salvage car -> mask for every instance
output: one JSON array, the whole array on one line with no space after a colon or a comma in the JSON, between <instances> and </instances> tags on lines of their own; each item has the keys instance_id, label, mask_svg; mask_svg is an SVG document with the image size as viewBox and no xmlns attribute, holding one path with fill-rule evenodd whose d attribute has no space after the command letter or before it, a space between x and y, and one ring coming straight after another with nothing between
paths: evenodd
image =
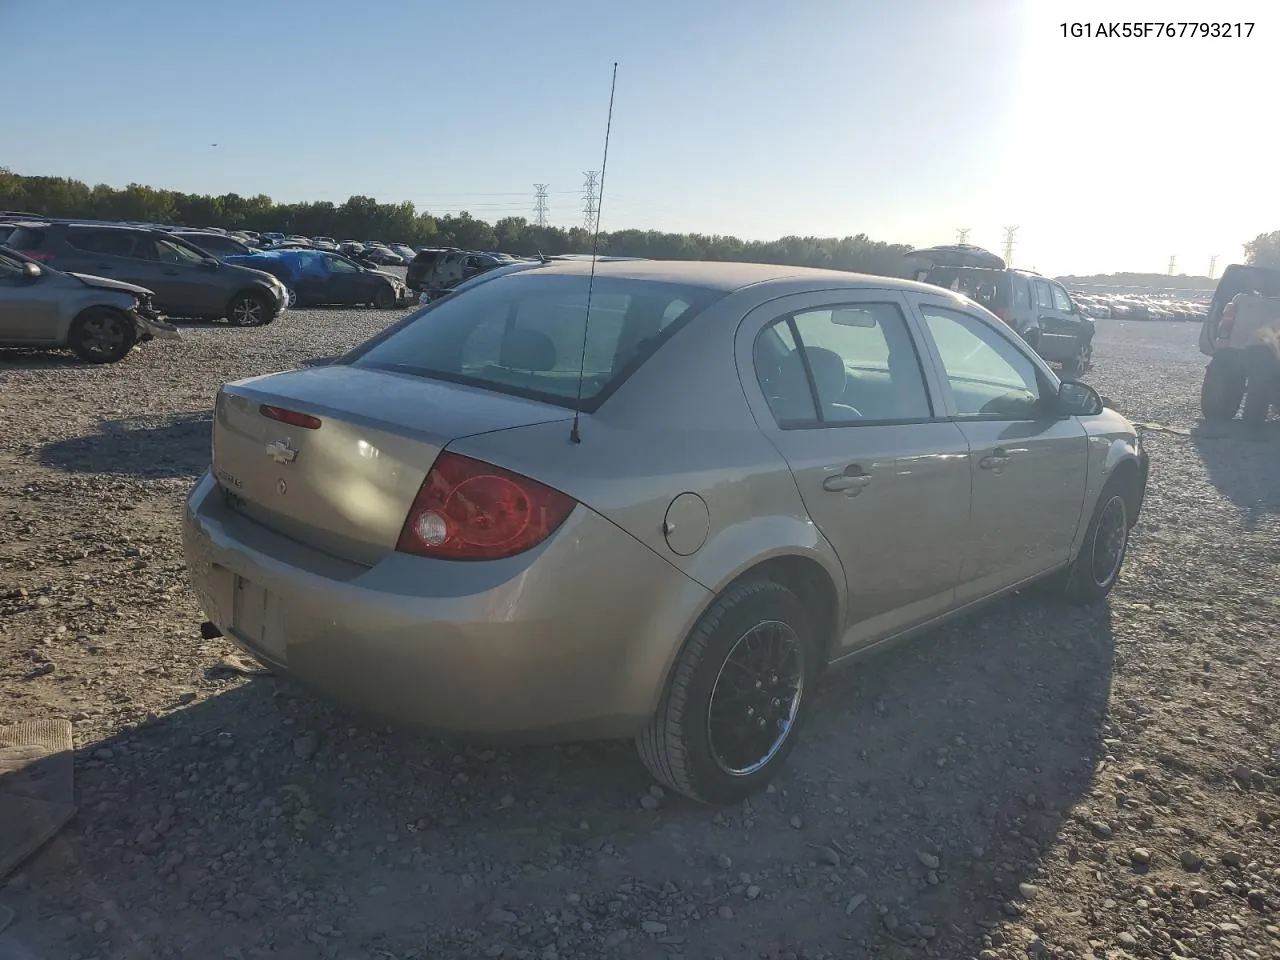
<instances>
[{"instance_id":1,"label":"salvage car","mask_svg":"<svg viewBox=\"0 0 1280 960\"><path fill-rule=\"evenodd\" d=\"M128 355L135 345L152 339L180 339L180 333L156 311L149 289L105 278L61 272L8 250L0 250L0 347L68 348L89 363L115 363Z\"/></svg>"},{"instance_id":2,"label":"salvage car","mask_svg":"<svg viewBox=\"0 0 1280 960\"><path fill-rule=\"evenodd\" d=\"M177 237L218 259L223 260L229 256L253 254L254 250L251 246L230 235L208 232L177 230L169 235Z\"/></svg>"},{"instance_id":3,"label":"salvage car","mask_svg":"<svg viewBox=\"0 0 1280 960\"><path fill-rule=\"evenodd\" d=\"M1226 421L1234 418L1244 401L1243 419L1255 424L1265 420L1273 403L1280 394L1280 270L1237 264L1228 266L1221 277L1202 325L1199 341L1200 351L1211 358L1205 370L1201 393L1201 411L1206 421Z\"/></svg>"},{"instance_id":4,"label":"salvage car","mask_svg":"<svg viewBox=\"0 0 1280 960\"><path fill-rule=\"evenodd\" d=\"M207 619L203 626L327 695L393 719L478 736L540 738L635 737L647 768L667 787L704 802L732 802L766 786L794 744L825 669L1040 580L1075 602L1101 602L1116 583L1145 494L1148 461L1134 427L1084 384L1061 380L1011 329L967 299L927 285L839 272L760 264L622 261L591 262L555 261L494 279L420 309L332 363L225 384L215 398L212 466L190 492L183 525L187 572Z\"/></svg>"},{"instance_id":5,"label":"salvage car","mask_svg":"<svg viewBox=\"0 0 1280 960\"><path fill-rule=\"evenodd\" d=\"M254 326L271 322L286 306L287 294L283 284L269 274L218 260L176 236L156 230L97 223L53 220L21 223L9 237L6 244L33 259L64 270L106 276L153 290L157 306L169 316L213 319L226 318L235 325Z\"/></svg>"},{"instance_id":6,"label":"salvage car","mask_svg":"<svg viewBox=\"0 0 1280 960\"><path fill-rule=\"evenodd\" d=\"M405 287L398 277L358 263L339 254L321 250L285 248L238 257L228 257L228 262L264 271L279 279L285 285L289 306L338 305L370 304L381 309L392 309L399 305L405 296Z\"/></svg>"}]
</instances>

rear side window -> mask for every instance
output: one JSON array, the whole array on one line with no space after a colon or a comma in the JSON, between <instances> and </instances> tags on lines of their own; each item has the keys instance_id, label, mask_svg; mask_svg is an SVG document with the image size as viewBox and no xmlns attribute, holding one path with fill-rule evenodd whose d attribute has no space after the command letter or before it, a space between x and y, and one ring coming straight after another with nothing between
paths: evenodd
<instances>
[{"instance_id":1,"label":"rear side window","mask_svg":"<svg viewBox=\"0 0 1280 960\"><path fill-rule=\"evenodd\" d=\"M1013 275L1010 279L1012 286L1014 310L1019 311L1029 311L1032 306L1032 296L1029 281L1024 277Z\"/></svg>"},{"instance_id":2,"label":"rear side window","mask_svg":"<svg viewBox=\"0 0 1280 960\"><path fill-rule=\"evenodd\" d=\"M596 277L591 299L590 322L586 323L587 277L517 275L475 287L463 296L447 298L419 313L415 319L356 355L353 365L408 373L476 386L574 407L581 375L582 410L594 409L675 331L722 294L718 291L682 285Z\"/></svg>"},{"instance_id":3,"label":"rear side window","mask_svg":"<svg viewBox=\"0 0 1280 960\"><path fill-rule=\"evenodd\" d=\"M45 238L45 232L42 228L24 227L20 226L12 230L4 244L15 250L22 251L39 250Z\"/></svg>"},{"instance_id":4,"label":"rear side window","mask_svg":"<svg viewBox=\"0 0 1280 960\"><path fill-rule=\"evenodd\" d=\"M928 419L932 413L920 363L911 337L900 309L893 303L859 303L802 311L764 331L755 351L756 374L778 422L803 419L801 411L812 410L812 396L818 397L820 419L825 423L846 423ZM798 334L799 353L787 343Z\"/></svg>"},{"instance_id":5,"label":"rear side window","mask_svg":"<svg viewBox=\"0 0 1280 960\"><path fill-rule=\"evenodd\" d=\"M69 245L79 250L109 256L134 257L138 238L127 232L115 230L72 230L67 233L66 240Z\"/></svg>"}]
</instances>

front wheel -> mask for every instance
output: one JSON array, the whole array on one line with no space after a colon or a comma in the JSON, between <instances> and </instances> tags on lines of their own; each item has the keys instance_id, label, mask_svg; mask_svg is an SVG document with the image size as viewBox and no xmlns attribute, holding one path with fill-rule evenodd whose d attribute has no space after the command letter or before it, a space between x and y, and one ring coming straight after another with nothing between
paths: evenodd
<instances>
[{"instance_id":1,"label":"front wheel","mask_svg":"<svg viewBox=\"0 0 1280 960\"><path fill-rule=\"evenodd\" d=\"M78 316L73 322L68 335L68 345L81 359L91 363L113 363L119 361L130 352L136 341L136 333L133 323L123 313L105 308L91 308Z\"/></svg>"},{"instance_id":2,"label":"front wheel","mask_svg":"<svg viewBox=\"0 0 1280 960\"><path fill-rule=\"evenodd\" d=\"M677 658L655 715L636 740L642 761L657 780L689 798L706 803L733 803L763 788L783 764L812 701L822 655L804 605L790 589L770 580L748 580L730 587L698 621Z\"/></svg>"},{"instance_id":3,"label":"front wheel","mask_svg":"<svg viewBox=\"0 0 1280 960\"><path fill-rule=\"evenodd\" d=\"M398 304L398 298L394 289L388 285L384 285L376 292L373 303L375 307L379 309L394 309Z\"/></svg>"},{"instance_id":4,"label":"front wheel","mask_svg":"<svg viewBox=\"0 0 1280 960\"><path fill-rule=\"evenodd\" d=\"M264 296L254 292L244 292L236 296L229 305L227 315L230 322L237 326L262 326L271 319L271 308Z\"/></svg>"},{"instance_id":5,"label":"front wheel","mask_svg":"<svg viewBox=\"0 0 1280 960\"><path fill-rule=\"evenodd\" d=\"M297 303L297 294L295 289L291 287L286 288L287 300L286 304L289 309L295 308Z\"/></svg>"},{"instance_id":6,"label":"front wheel","mask_svg":"<svg viewBox=\"0 0 1280 960\"><path fill-rule=\"evenodd\" d=\"M1130 529L1129 510L1119 478L1114 478L1105 485L1097 502L1080 551L1067 572L1065 594L1066 598L1074 603L1087 604L1100 602L1107 596L1118 580L1126 554Z\"/></svg>"}]
</instances>

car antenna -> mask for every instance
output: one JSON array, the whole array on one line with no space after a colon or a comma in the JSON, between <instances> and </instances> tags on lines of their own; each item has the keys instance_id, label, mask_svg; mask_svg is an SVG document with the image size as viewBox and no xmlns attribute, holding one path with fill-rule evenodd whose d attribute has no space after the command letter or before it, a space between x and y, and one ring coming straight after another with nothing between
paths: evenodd
<instances>
[{"instance_id":1,"label":"car antenna","mask_svg":"<svg viewBox=\"0 0 1280 960\"><path fill-rule=\"evenodd\" d=\"M598 255L602 202L604 188L615 91L616 87L617 61L613 65L610 96L600 180L600 185L595 212L594 234L586 304L574 416L570 434L571 443L581 443L580 424L581 402L583 382L585 374L585 359L594 280Z\"/></svg>"}]
</instances>

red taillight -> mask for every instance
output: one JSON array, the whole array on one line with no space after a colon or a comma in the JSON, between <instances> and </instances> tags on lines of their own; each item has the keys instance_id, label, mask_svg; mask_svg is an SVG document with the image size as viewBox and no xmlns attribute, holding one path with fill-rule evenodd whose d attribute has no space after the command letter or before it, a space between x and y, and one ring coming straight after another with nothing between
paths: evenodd
<instances>
[{"instance_id":1,"label":"red taillight","mask_svg":"<svg viewBox=\"0 0 1280 960\"><path fill-rule=\"evenodd\" d=\"M416 496L397 543L397 551L438 558L462 560L491 560L512 556L534 547L557 529L576 505L573 499L531 479L461 455L446 452L439 455Z\"/></svg>"},{"instance_id":2,"label":"red taillight","mask_svg":"<svg viewBox=\"0 0 1280 960\"><path fill-rule=\"evenodd\" d=\"M40 262L48 262L51 258L51 254L47 252L31 251L24 251L23 255L32 260Z\"/></svg>"},{"instance_id":3,"label":"red taillight","mask_svg":"<svg viewBox=\"0 0 1280 960\"><path fill-rule=\"evenodd\" d=\"M1234 322L1236 314L1236 307L1234 302L1230 302L1225 305L1218 327L1217 337L1221 339L1225 339L1229 338Z\"/></svg>"},{"instance_id":4,"label":"red taillight","mask_svg":"<svg viewBox=\"0 0 1280 960\"><path fill-rule=\"evenodd\" d=\"M275 406L263 404L259 408L260 415L290 425L308 429L318 429L322 423L320 419L313 416Z\"/></svg>"}]
</instances>

